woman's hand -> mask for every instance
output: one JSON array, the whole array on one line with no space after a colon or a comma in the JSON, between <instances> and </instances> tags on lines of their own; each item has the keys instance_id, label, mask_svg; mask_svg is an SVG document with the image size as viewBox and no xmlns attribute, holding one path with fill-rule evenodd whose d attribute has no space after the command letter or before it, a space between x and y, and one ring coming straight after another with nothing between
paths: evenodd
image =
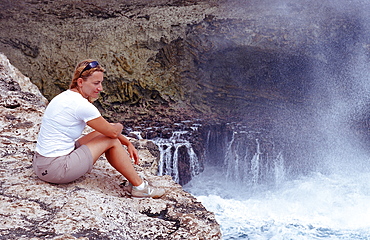
<instances>
[{"instance_id":1,"label":"woman's hand","mask_svg":"<svg viewBox=\"0 0 370 240\"><path fill-rule=\"evenodd\" d=\"M119 141L120 139L121 144L127 146L127 150L131 159L133 159L135 164L138 165L140 160L139 157L138 152L131 142L124 136L121 133L118 137Z\"/></svg>"},{"instance_id":2,"label":"woman's hand","mask_svg":"<svg viewBox=\"0 0 370 240\"><path fill-rule=\"evenodd\" d=\"M133 143L132 145L131 143L127 145L127 150L131 159L133 159L135 164L138 165L139 163L139 159L140 161L139 157L138 152L134 146L133 147Z\"/></svg>"}]
</instances>

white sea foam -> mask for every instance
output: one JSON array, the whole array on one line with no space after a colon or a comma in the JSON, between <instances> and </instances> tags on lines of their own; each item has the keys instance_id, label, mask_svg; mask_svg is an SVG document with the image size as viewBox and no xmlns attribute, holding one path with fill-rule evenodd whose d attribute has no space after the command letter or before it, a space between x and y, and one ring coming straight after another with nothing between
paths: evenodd
<instances>
[{"instance_id":1,"label":"white sea foam","mask_svg":"<svg viewBox=\"0 0 370 240\"><path fill-rule=\"evenodd\" d=\"M239 189L240 194L247 198L233 197L236 192L226 185L213 180L213 187L209 177L200 175L192 181L191 185L184 187L198 198L207 209L214 212L223 232L223 239L370 239L370 172L350 175L328 175L316 174L293 181L288 181L273 190L262 189L258 192L251 193L248 189ZM208 187L208 194L204 191Z\"/></svg>"}]
</instances>

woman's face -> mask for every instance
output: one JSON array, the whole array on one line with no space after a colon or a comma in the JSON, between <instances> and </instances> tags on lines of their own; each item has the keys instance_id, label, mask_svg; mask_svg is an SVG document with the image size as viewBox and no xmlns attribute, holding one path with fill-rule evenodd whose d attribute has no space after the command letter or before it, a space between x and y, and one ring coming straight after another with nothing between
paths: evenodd
<instances>
[{"instance_id":1,"label":"woman's face","mask_svg":"<svg viewBox=\"0 0 370 240\"><path fill-rule=\"evenodd\" d=\"M103 79L103 72L96 71L84 81L82 78L79 84L80 88L84 96L85 97L98 98L99 96L100 91L104 90L103 89L102 85Z\"/></svg>"}]
</instances>

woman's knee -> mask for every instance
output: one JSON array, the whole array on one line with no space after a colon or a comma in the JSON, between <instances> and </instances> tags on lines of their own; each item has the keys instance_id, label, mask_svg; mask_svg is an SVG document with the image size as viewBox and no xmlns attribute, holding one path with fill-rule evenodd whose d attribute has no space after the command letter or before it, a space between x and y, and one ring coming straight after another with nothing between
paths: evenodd
<instances>
[{"instance_id":1,"label":"woman's knee","mask_svg":"<svg viewBox=\"0 0 370 240\"><path fill-rule=\"evenodd\" d=\"M121 144L118 138L112 138L106 137L108 138L109 138L109 139L111 142L113 146L121 146Z\"/></svg>"},{"instance_id":2,"label":"woman's knee","mask_svg":"<svg viewBox=\"0 0 370 240\"><path fill-rule=\"evenodd\" d=\"M111 149L123 148L122 147L122 145L118 138L117 139L113 138L106 137L106 140L105 140L108 144L108 148L107 146L106 151L110 150Z\"/></svg>"},{"instance_id":3,"label":"woman's knee","mask_svg":"<svg viewBox=\"0 0 370 240\"><path fill-rule=\"evenodd\" d=\"M117 139L110 138L106 136L102 135L98 135L100 136L95 137L85 144L86 145L88 146L94 157L95 159L98 155L98 157L102 154L109 150L109 149L118 147L120 144L119 140Z\"/></svg>"},{"instance_id":4,"label":"woman's knee","mask_svg":"<svg viewBox=\"0 0 370 240\"><path fill-rule=\"evenodd\" d=\"M89 142L97 137L102 136L103 136L102 134L96 131L94 131L87 134L88 135L83 136L77 140L80 144L81 145L83 145Z\"/></svg>"}]
</instances>

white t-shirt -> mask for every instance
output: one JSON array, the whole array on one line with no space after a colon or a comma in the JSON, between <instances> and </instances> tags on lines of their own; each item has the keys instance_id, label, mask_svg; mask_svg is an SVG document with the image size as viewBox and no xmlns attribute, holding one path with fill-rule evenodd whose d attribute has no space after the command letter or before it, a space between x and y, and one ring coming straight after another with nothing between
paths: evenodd
<instances>
[{"instance_id":1,"label":"white t-shirt","mask_svg":"<svg viewBox=\"0 0 370 240\"><path fill-rule=\"evenodd\" d=\"M68 154L75 149L75 142L81 135L88 121L100 117L101 115L97 108L80 94L69 90L67 90L53 98L46 109L43 117L40 131L38 135L38 139L36 147L36 151L41 155L45 157L56 157Z\"/></svg>"}]
</instances>

